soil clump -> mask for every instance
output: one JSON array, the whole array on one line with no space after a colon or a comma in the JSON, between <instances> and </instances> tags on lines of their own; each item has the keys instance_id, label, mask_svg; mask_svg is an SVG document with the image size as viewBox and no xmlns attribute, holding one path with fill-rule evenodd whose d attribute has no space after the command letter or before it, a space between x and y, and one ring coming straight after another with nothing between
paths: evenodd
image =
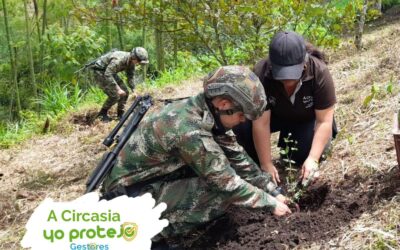
<instances>
[{"instance_id":1,"label":"soil clump","mask_svg":"<svg viewBox=\"0 0 400 250\"><path fill-rule=\"evenodd\" d=\"M395 167L388 175L378 175L371 179L365 179L355 175L348 175L338 182L326 181L312 186L299 202L300 212L295 212L287 217L279 218L272 216L270 212L262 210L255 210L233 207L229 210L227 214L204 232L201 238L187 248L194 249L268 249L291 249L301 245L303 247L312 243L316 242L328 248L335 247L334 242L328 242L331 238L336 237L338 233L349 227L349 223L360 216L363 212L374 210L374 204L384 199L388 200L400 191L400 174Z\"/></svg>"}]
</instances>

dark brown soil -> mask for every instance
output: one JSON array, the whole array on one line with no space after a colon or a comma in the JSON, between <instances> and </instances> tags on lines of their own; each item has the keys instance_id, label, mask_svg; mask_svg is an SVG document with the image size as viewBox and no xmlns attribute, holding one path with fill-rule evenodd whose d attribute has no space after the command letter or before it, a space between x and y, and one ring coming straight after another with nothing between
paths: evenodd
<instances>
[{"instance_id":1,"label":"dark brown soil","mask_svg":"<svg viewBox=\"0 0 400 250\"><path fill-rule=\"evenodd\" d=\"M383 199L390 199L400 191L400 174L397 168L393 168L391 172L385 176L381 175L369 176L369 178L362 178L356 175L346 176L341 180L329 181L314 185L299 202L301 210L286 217L276 218L266 211L237 208L231 208L228 214L208 228L203 236L191 245L189 249L290 249L299 245L303 247L315 242L321 242L328 241L350 226L349 223L366 211L370 212L375 210L374 204ZM335 245L327 245L333 247Z\"/></svg>"},{"instance_id":2,"label":"dark brown soil","mask_svg":"<svg viewBox=\"0 0 400 250\"><path fill-rule=\"evenodd\" d=\"M87 111L89 112L82 113L78 113L73 115L71 119L71 122L74 124L86 126L92 126L96 120L98 111Z\"/></svg>"}]
</instances>

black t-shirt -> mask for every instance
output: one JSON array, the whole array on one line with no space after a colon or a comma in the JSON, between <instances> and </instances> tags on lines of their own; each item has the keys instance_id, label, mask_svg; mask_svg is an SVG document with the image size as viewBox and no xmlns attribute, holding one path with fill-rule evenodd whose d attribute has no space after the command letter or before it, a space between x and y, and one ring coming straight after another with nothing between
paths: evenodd
<instances>
[{"instance_id":1,"label":"black t-shirt","mask_svg":"<svg viewBox=\"0 0 400 250\"><path fill-rule=\"evenodd\" d=\"M267 96L268 104L265 110L271 110L271 114L275 117L283 121L292 122L307 122L315 119L315 110L322 110L333 106L336 102L336 98L334 84L330 73L326 65L322 60L310 55L306 63L307 66L301 78L302 84L295 96L295 100L293 105L282 83L272 78L271 66L267 58L260 61L255 65L254 70L255 74L259 77L264 87Z\"/></svg>"}]
</instances>

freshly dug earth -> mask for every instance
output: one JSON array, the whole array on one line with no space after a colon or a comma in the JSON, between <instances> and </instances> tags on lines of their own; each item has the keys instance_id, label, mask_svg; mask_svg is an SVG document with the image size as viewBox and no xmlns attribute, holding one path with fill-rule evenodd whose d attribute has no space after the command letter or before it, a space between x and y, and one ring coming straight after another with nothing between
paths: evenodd
<instances>
[{"instance_id":1,"label":"freshly dug earth","mask_svg":"<svg viewBox=\"0 0 400 250\"><path fill-rule=\"evenodd\" d=\"M300 246L304 247L317 241L321 248L327 248L337 247L336 243L328 241L348 228L351 221L357 218L366 211L371 212L375 204L384 200L390 200L400 189L400 174L396 168L388 174L375 176L376 181L361 179L357 175L347 176L339 183L334 183L330 181L317 183L313 185L299 202L301 210L283 218L276 218L266 211L237 208L230 209L227 216L221 219L208 229L200 239L188 248L192 249L196 248L236 249L290 249Z\"/></svg>"}]
</instances>

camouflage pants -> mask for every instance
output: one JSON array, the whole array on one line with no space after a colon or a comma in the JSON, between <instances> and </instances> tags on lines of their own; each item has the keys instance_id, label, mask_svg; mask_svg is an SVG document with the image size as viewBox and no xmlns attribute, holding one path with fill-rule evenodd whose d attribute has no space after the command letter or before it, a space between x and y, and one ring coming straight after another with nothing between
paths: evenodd
<instances>
[{"instance_id":1,"label":"camouflage pants","mask_svg":"<svg viewBox=\"0 0 400 250\"><path fill-rule=\"evenodd\" d=\"M125 96L120 97L118 94L116 86L112 83L107 80L102 72L95 71L94 73L94 77L96 81L99 86L105 93L108 97L104 104L103 103L102 109L109 110L114 104L118 102L118 106L117 109L120 110L124 110L126 102L127 102L129 92L127 87L125 85L120 77L116 74L115 73L114 78L118 85L127 95Z\"/></svg>"},{"instance_id":2,"label":"camouflage pants","mask_svg":"<svg viewBox=\"0 0 400 250\"><path fill-rule=\"evenodd\" d=\"M164 229L161 234L164 238L168 238L186 234L198 227L214 220L223 215L229 206L228 197L209 189L205 183L199 177L194 177L166 183L158 182L152 184L148 186L141 191L141 195L147 192L151 192L157 203L163 202L167 204L167 208L162 215L162 218L165 218L169 220L169 226Z\"/></svg>"}]
</instances>

